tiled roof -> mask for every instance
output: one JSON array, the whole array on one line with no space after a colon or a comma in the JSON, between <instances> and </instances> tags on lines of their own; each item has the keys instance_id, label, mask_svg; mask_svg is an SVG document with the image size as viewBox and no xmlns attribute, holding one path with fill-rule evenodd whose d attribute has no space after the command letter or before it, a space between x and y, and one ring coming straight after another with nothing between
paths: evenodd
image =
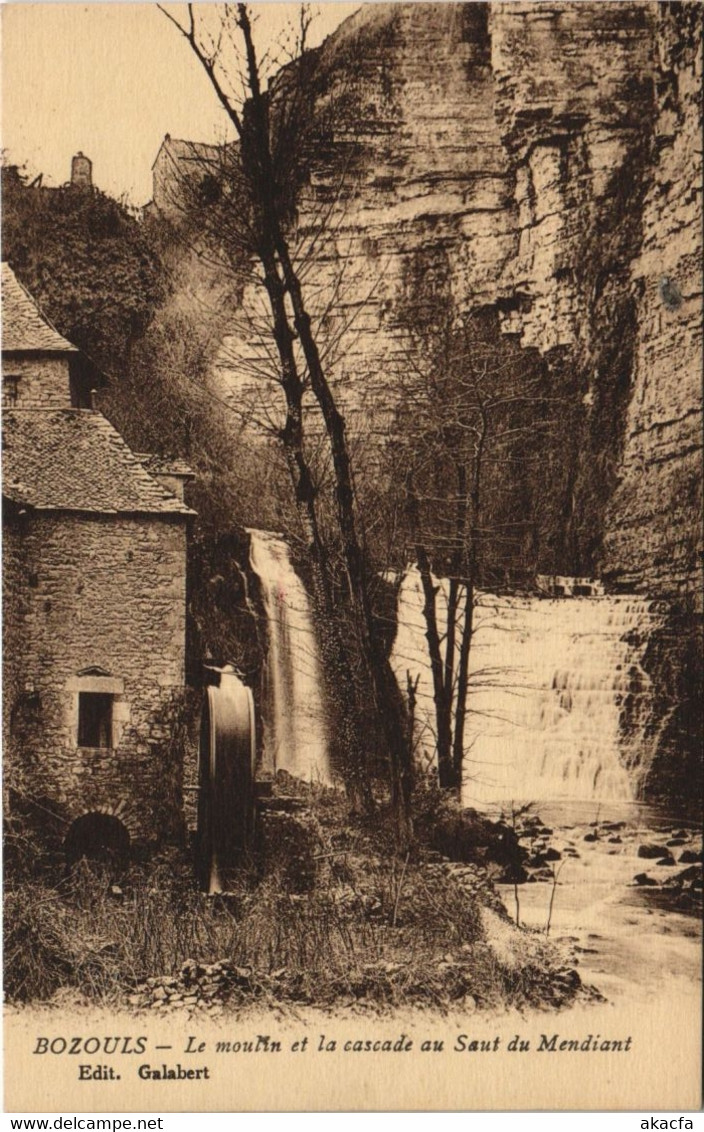
<instances>
[{"instance_id":1,"label":"tiled roof","mask_svg":"<svg viewBox=\"0 0 704 1132\"><path fill-rule=\"evenodd\" d=\"M119 434L101 413L89 410L6 410L3 415L3 495L10 500L41 510L68 510L101 513L194 514L189 508L157 482L147 471Z\"/></svg>"},{"instance_id":2,"label":"tiled roof","mask_svg":"<svg viewBox=\"0 0 704 1132\"><path fill-rule=\"evenodd\" d=\"M8 263L2 262L2 351L26 351L77 352L76 347L61 336L40 311L34 300L17 279Z\"/></svg>"}]
</instances>

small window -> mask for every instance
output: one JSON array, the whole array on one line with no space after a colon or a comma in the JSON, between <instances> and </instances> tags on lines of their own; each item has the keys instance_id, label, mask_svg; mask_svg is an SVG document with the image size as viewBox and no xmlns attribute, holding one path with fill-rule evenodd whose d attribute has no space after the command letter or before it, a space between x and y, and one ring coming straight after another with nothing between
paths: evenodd
<instances>
[{"instance_id":1,"label":"small window","mask_svg":"<svg viewBox=\"0 0 704 1132\"><path fill-rule=\"evenodd\" d=\"M80 692L79 697L78 746L90 748L108 748L112 746L112 731L113 695L104 693Z\"/></svg>"},{"instance_id":2,"label":"small window","mask_svg":"<svg viewBox=\"0 0 704 1132\"><path fill-rule=\"evenodd\" d=\"M6 406L11 406L17 404L19 395L19 384L20 378L16 375L3 375L3 401Z\"/></svg>"}]
</instances>

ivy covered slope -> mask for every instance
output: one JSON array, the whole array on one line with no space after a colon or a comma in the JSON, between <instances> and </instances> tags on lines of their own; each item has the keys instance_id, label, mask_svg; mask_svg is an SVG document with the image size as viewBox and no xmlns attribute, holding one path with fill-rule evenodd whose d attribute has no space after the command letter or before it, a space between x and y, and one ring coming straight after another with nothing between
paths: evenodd
<instances>
[{"instance_id":1,"label":"ivy covered slope","mask_svg":"<svg viewBox=\"0 0 704 1132\"><path fill-rule=\"evenodd\" d=\"M196 477L188 487L188 502L197 512L189 545L191 659L196 672L202 659L237 660L247 672L252 668L252 640L238 608L222 591L222 562L241 541L242 525L255 522L258 496L239 447L233 444L231 424L209 376L234 301L231 282L217 277L195 252L178 244L168 223L156 215L138 221L122 203L97 190L69 187L50 189L27 184L17 166L2 167L3 222L3 256L55 326L94 363L99 388L97 405L133 449L187 461Z\"/></svg>"},{"instance_id":2,"label":"ivy covered slope","mask_svg":"<svg viewBox=\"0 0 704 1132\"><path fill-rule=\"evenodd\" d=\"M3 219L3 256L62 333L109 375L117 373L128 363L131 346L146 329L165 293L162 265L148 230L137 222L119 202L97 190L82 190L70 186L54 189L26 185L17 167L5 166L2 171Z\"/></svg>"}]
</instances>

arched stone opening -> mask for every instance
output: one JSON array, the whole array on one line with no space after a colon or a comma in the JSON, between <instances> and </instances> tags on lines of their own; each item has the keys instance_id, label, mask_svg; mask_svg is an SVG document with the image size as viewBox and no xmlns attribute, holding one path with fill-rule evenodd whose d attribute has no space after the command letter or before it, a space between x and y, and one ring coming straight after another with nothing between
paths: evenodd
<instances>
[{"instance_id":1,"label":"arched stone opening","mask_svg":"<svg viewBox=\"0 0 704 1132\"><path fill-rule=\"evenodd\" d=\"M73 822L69 829L64 842L64 849L69 863L74 863L83 857L108 862L125 861L129 855L130 847L130 835L124 824L117 818L112 815L99 812L91 812L81 816Z\"/></svg>"}]
</instances>

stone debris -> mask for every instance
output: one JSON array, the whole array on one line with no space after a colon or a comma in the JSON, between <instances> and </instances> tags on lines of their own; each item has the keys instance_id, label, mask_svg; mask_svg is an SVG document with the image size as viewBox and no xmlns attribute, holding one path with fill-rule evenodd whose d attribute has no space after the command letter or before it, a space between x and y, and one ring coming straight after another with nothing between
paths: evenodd
<instances>
[{"instance_id":1,"label":"stone debris","mask_svg":"<svg viewBox=\"0 0 704 1132\"><path fill-rule=\"evenodd\" d=\"M183 963L178 976L163 976L149 978L128 997L128 1003L135 1008L145 1010L167 1010L171 1008L182 1010L206 1009L210 1012L217 1009L230 1000L261 995L268 989L272 989L285 973L285 968L271 974L257 973L250 967L242 967L225 959L209 964L200 964L191 958Z\"/></svg>"},{"instance_id":2,"label":"stone debris","mask_svg":"<svg viewBox=\"0 0 704 1132\"><path fill-rule=\"evenodd\" d=\"M697 908L702 898L702 863L701 834L682 828L659 832L648 830L651 840L643 840L644 829L638 829L624 821L592 821L586 834L582 835L578 827L562 831L564 840L558 839L557 846L549 843L547 829L537 815L529 815L516 824L516 831L525 854L523 876L514 883L537 882L554 883L559 867L555 861L579 857L573 840L578 837L589 844L586 854L601 841L608 845L607 853L623 855L650 862L656 873L634 872L633 885L640 888L656 889L670 895L683 910ZM674 850L686 846L675 856ZM676 866L692 866L683 869Z\"/></svg>"}]
</instances>

